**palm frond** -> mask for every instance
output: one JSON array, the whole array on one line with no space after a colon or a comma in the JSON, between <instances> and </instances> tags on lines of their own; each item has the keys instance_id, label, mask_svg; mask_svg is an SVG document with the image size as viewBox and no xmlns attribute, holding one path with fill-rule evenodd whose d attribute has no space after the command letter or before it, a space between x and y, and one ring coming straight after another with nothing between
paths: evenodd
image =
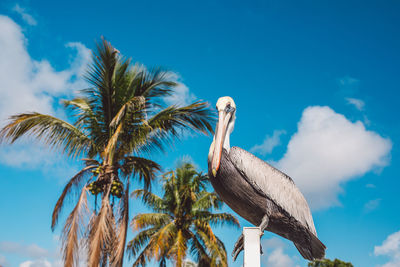
<instances>
[{"instance_id":1,"label":"palm frond","mask_svg":"<svg viewBox=\"0 0 400 267\"><path fill-rule=\"evenodd\" d=\"M92 165L86 167L80 171L73 177L72 177L64 188L62 193L55 206L54 211L53 209L51 228L53 232L57 223L59 215L63 207L65 197L70 193L72 188L79 185L83 176L88 173L87 172L96 167L98 167L96 165Z\"/></svg>"},{"instance_id":2,"label":"palm frond","mask_svg":"<svg viewBox=\"0 0 400 267\"><path fill-rule=\"evenodd\" d=\"M108 193L103 198L102 202L102 206L100 210L98 215L92 220L92 224L90 226L90 231L89 236L87 241L89 249L88 260L88 266L93 267L99 266L101 260L105 250L109 245L113 243L112 237L114 236L115 232L112 211L108 198Z\"/></svg>"},{"instance_id":3,"label":"palm frond","mask_svg":"<svg viewBox=\"0 0 400 267\"><path fill-rule=\"evenodd\" d=\"M218 266L222 266L226 267L227 265L227 256L225 247L221 241L211 232L208 231L204 232L200 230L196 230L197 234L201 239L207 249L210 256L213 262L218 264Z\"/></svg>"},{"instance_id":4,"label":"palm frond","mask_svg":"<svg viewBox=\"0 0 400 267\"><path fill-rule=\"evenodd\" d=\"M182 230L178 230L174 243L170 249L167 254L167 256L172 257L173 257L176 263L176 266L182 266L184 260L186 256L187 244L186 246L187 241L183 234Z\"/></svg>"},{"instance_id":5,"label":"palm frond","mask_svg":"<svg viewBox=\"0 0 400 267\"><path fill-rule=\"evenodd\" d=\"M132 240L128 242L127 249L128 255L131 257L135 257L139 251L150 239L159 229L159 227L154 227L144 230L143 230L136 235Z\"/></svg>"},{"instance_id":6,"label":"palm frond","mask_svg":"<svg viewBox=\"0 0 400 267\"><path fill-rule=\"evenodd\" d=\"M114 99L113 98L115 90L115 78L116 68L118 65L118 52L114 49L110 43L103 39L101 43L96 43L96 51L93 55L92 59L92 63L89 67L85 77L86 81L94 86L96 91L95 92L87 90L85 92L94 96L93 102L96 101L97 111L98 116L101 121L101 125L103 128L103 132L109 134L110 130L109 126L115 112Z\"/></svg>"},{"instance_id":7,"label":"palm frond","mask_svg":"<svg viewBox=\"0 0 400 267\"><path fill-rule=\"evenodd\" d=\"M145 99L143 96L137 96L132 98L125 103L114 117L110 123L110 127L115 128L124 120L126 116L132 115L136 110L144 109Z\"/></svg>"},{"instance_id":8,"label":"palm frond","mask_svg":"<svg viewBox=\"0 0 400 267\"><path fill-rule=\"evenodd\" d=\"M122 124L120 124L112 135L107 144L107 146L104 151L105 162L106 160L110 165L113 164L114 159L114 155L115 149L116 148L119 136L122 130Z\"/></svg>"},{"instance_id":9,"label":"palm frond","mask_svg":"<svg viewBox=\"0 0 400 267\"><path fill-rule=\"evenodd\" d=\"M7 140L9 140L11 144L24 135L32 135L41 140L46 144L53 148L58 148L62 147L63 151L74 158L94 146L90 138L74 126L60 119L47 115L34 112L22 114L14 115L9 118L11 122L4 127L0 132L0 142Z\"/></svg>"},{"instance_id":10,"label":"palm frond","mask_svg":"<svg viewBox=\"0 0 400 267\"><path fill-rule=\"evenodd\" d=\"M211 266L211 259L209 255L207 254L207 250L204 246L202 240L192 233L190 233L191 235L191 241L190 254L195 257L194 258L198 264L198 267L206 267Z\"/></svg>"},{"instance_id":11,"label":"palm frond","mask_svg":"<svg viewBox=\"0 0 400 267\"><path fill-rule=\"evenodd\" d=\"M145 158L132 156L129 156L124 158L123 164L121 169L124 172L130 173L133 172L133 175L137 175L139 181L144 183L145 189L149 189L151 186L151 182L155 179L156 175L156 173L160 171L161 170L161 166L157 163L151 160Z\"/></svg>"},{"instance_id":12,"label":"palm frond","mask_svg":"<svg viewBox=\"0 0 400 267\"><path fill-rule=\"evenodd\" d=\"M228 213L212 213L208 211L199 211L195 213L194 214L193 219L196 223L199 222L200 224L205 223L210 223L211 225L218 226L222 226L226 224L233 226L240 227L239 221L238 221L236 217Z\"/></svg>"},{"instance_id":13,"label":"palm frond","mask_svg":"<svg viewBox=\"0 0 400 267\"><path fill-rule=\"evenodd\" d=\"M160 229L157 233L152 236L152 239L156 240L155 241L155 245L154 247L156 259L162 255L165 255L167 250L171 245L175 239L176 237L177 231L176 226L173 221L160 228Z\"/></svg>"},{"instance_id":14,"label":"palm frond","mask_svg":"<svg viewBox=\"0 0 400 267\"><path fill-rule=\"evenodd\" d=\"M173 88L178 84L171 79L174 75L173 73L166 71L161 68L155 68L148 70L142 66L138 66L137 69L138 71L134 81L135 91L135 96L141 95L147 98L151 102L161 97L171 95L173 91Z\"/></svg>"},{"instance_id":15,"label":"palm frond","mask_svg":"<svg viewBox=\"0 0 400 267\"><path fill-rule=\"evenodd\" d=\"M199 101L194 103L187 106L183 107L170 106L162 110L149 119L149 125L154 129L158 129L161 131L171 132L176 137L178 128L185 128L187 127L193 130L204 133L204 134L213 133L213 130L211 124L215 119L213 114L208 107L208 103Z\"/></svg>"},{"instance_id":16,"label":"palm frond","mask_svg":"<svg viewBox=\"0 0 400 267\"><path fill-rule=\"evenodd\" d=\"M112 266L122 267L125 249L126 242L127 230L129 222L129 179L128 179L125 190L124 194L120 202L122 202L122 207L121 211L122 215L118 222L119 226L117 230L117 236L116 241L113 247L112 256L110 262Z\"/></svg>"},{"instance_id":17,"label":"palm frond","mask_svg":"<svg viewBox=\"0 0 400 267\"><path fill-rule=\"evenodd\" d=\"M141 198L142 202L147 206L151 208L155 211L159 212L164 210L165 208L164 202L163 199L153 193L143 189L137 189L139 190L135 190L131 193L131 197L137 198Z\"/></svg>"},{"instance_id":18,"label":"palm frond","mask_svg":"<svg viewBox=\"0 0 400 267\"><path fill-rule=\"evenodd\" d=\"M208 210L212 208L214 208L218 209L222 206L223 202L222 201L215 192L210 192L202 191L198 194L196 202L193 205L193 211L204 210Z\"/></svg>"},{"instance_id":19,"label":"palm frond","mask_svg":"<svg viewBox=\"0 0 400 267\"><path fill-rule=\"evenodd\" d=\"M133 266L138 266L140 263L143 267L148 260L154 257L159 261L165 260L166 254L166 250L170 245L175 238L176 229L173 223L170 223L160 228L156 228L156 227L145 230L141 232L128 244L128 250L134 257L140 249L142 247L147 243L147 244L138 256Z\"/></svg>"},{"instance_id":20,"label":"palm frond","mask_svg":"<svg viewBox=\"0 0 400 267\"><path fill-rule=\"evenodd\" d=\"M145 190L135 190L132 194L133 197L141 197L144 203L150 208L159 213L138 214L131 223L136 231L151 227L152 231L151 235L146 235L146 238L141 238L139 244L138 240L139 234L135 239L135 256L141 248L148 244L145 249L146 253L140 254L135 263L136 264L148 262L149 258L155 258L158 262L163 259L173 260L176 266L181 266L187 253L188 247L190 247L190 253L196 257L199 266L227 266L227 260L225 248L221 241L213 232L211 225L226 224L238 225L237 219L232 215L225 213L213 213L212 210L220 207L220 201L215 194L206 191L208 181L207 176L197 172L192 164L181 164L175 171L171 171L163 174L162 178L164 193L162 198Z\"/></svg>"},{"instance_id":21,"label":"palm frond","mask_svg":"<svg viewBox=\"0 0 400 267\"><path fill-rule=\"evenodd\" d=\"M133 264L132 267L135 267L140 265L143 267L145 267L147 262L152 256L154 247L152 243L153 242L149 242L149 243L142 251L138 256L136 260Z\"/></svg>"},{"instance_id":22,"label":"palm frond","mask_svg":"<svg viewBox=\"0 0 400 267\"><path fill-rule=\"evenodd\" d=\"M63 254L64 266L69 267L77 266L78 261L79 243L79 238L81 234L80 228L84 225L83 218L84 220L84 214L88 212L87 203L87 194L85 186L81 192L79 199L75 207L68 217L65 224L62 235L62 248Z\"/></svg>"},{"instance_id":23,"label":"palm frond","mask_svg":"<svg viewBox=\"0 0 400 267\"><path fill-rule=\"evenodd\" d=\"M134 231L140 230L141 229L149 227L147 226L152 226L156 227L166 225L170 223L172 221L170 216L166 214L160 213L146 213L142 214L139 214L134 217L131 223L131 225Z\"/></svg>"}]
</instances>

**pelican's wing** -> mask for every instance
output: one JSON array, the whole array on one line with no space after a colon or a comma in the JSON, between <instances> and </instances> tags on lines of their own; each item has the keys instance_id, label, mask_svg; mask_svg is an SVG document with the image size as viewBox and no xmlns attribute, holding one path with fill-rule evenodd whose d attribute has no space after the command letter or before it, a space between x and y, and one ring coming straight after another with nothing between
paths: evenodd
<instances>
[{"instance_id":1,"label":"pelican's wing","mask_svg":"<svg viewBox=\"0 0 400 267\"><path fill-rule=\"evenodd\" d=\"M231 147L229 154L232 162L235 166L245 177L254 188L256 190L270 198L279 206L300 222L316 236L316 232L311 213L308 205L304 197L294 183L292 179L288 176L252 154L238 147Z\"/></svg>"}]
</instances>

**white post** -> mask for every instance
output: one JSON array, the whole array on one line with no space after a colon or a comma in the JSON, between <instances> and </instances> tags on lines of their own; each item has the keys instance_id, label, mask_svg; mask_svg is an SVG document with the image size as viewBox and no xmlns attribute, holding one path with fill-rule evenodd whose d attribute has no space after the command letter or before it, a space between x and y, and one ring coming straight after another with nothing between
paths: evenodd
<instances>
[{"instance_id":1,"label":"white post","mask_svg":"<svg viewBox=\"0 0 400 267\"><path fill-rule=\"evenodd\" d=\"M260 228L258 227L244 227L243 229L244 243L244 263L243 267L260 267Z\"/></svg>"}]
</instances>

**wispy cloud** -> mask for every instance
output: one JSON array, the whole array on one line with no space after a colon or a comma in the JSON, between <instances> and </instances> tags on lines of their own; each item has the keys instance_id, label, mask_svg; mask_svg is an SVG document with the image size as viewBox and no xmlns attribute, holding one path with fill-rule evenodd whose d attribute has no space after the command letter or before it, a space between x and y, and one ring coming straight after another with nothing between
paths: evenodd
<instances>
[{"instance_id":1,"label":"wispy cloud","mask_svg":"<svg viewBox=\"0 0 400 267\"><path fill-rule=\"evenodd\" d=\"M369 201L366 203L365 203L364 207L364 211L366 212L370 212L377 209L379 207L381 200L379 197L378 199L374 199Z\"/></svg>"},{"instance_id":2,"label":"wispy cloud","mask_svg":"<svg viewBox=\"0 0 400 267\"><path fill-rule=\"evenodd\" d=\"M3 53L0 62L0 127L4 126L8 117L13 114L34 111L61 117L66 117L63 111L55 108L60 97L71 96L73 92L71 88L81 89L87 87L80 77L90 58L90 50L80 43L68 43L66 48L71 50L71 54L70 67L60 71L56 71L49 61L43 59L38 61L32 58L28 52L27 47L27 40L22 31L21 27L8 17L0 15L0 41L0 49ZM45 158L49 159L53 158L50 154L46 157L39 147L28 144L25 139L19 146L2 147L0 151L0 162L9 165L18 166L29 164L34 165L38 162L38 157L32 157L35 153L26 156L27 153L37 151ZM35 167L41 168L40 163Z\"/></svg>"},{"instance_id":3,"label":"wispy cloud","mask_svg":"<svg viewBox=\"0 0 400 267\"><path fill-rule=\"evenodd\" d=\"M336 80L342 93L346 95L352 95L358 91L360 80L357 79L349 76L345 76Z\"/></svg>"},{"instance_id":4,"label":"wispy cloud","mask_svg":"<svg viewBox=\"0 0 400 267\"><path fill-rule=\"evenodd\" d=\"M366 184L366 188L375 188L377 187L373 184L369 183L370 184Z\"/></svg>"},{"instance_id":5,"label":"wispy cloud","mask_svg":"<svg viewBox=\"0 0 400 267\"><path fill-rule=\"evenodd\" d=\"M35 244L23 244L15 242L8 242L6 241L0 242L0 266L9 267L8 262L3 254L11 256L12 255L17 256L21 261L18 267L59 267L64 266L62 260L62 256L61 251L59 246L60 242L59 238L54 238L54 245L57 249L50 251ZM86 266L86 255L84 250L79 251L79 261L77 266Z\"/></svg>"},{"instance_id":6,"label":"wispy cloud","mask_svg":"<svg viewBox=\"0 0 400 267\"><path fill-rule=\"evenodd\" d=\"M26 9L22 7L18 4L17 4L13 7L13 11L14 11L19 14L26 23L32 26L33 26L37 25L37 21L35 20L33 16L28 13L27 13Z\"/></svg>"},{"instance_id":7,"label":"wispy cloud","mask_svg":"<svg viewBox=\"0 0 400 267\"><path fill-rule=\"evenodd\" d=\"M254 153L258 153L262 155L270 154L273 150L276 147L280 145L280 136L286 133L284 130L275 130L272 136L267 135L264 140L262 144L253 146L250 150L250 152Z\"/></svg>"},{"instance_id":8,"label":"wispy cloud","mask_svg":"<svg viewBox=\"0 0 400 267\"><path fill-rule=\"evenodd\" d=\"M400 266L400 231L399 231L390 235L385 239L381 245L377 246L374 247L374 254L377 256L384 256L389 257L389 262L383 265L380 265L380 267L396 267Z\"/></svg>"},{"instance_id":9,"label":"wispy cloud","mask_svg":"<svg viewBox=\"0 0 400 267\"><path fill-rule=\"evenodd\" d=\"M320 209L340 204L336 196L342 191L341 184L360 176L376 168L381 168L389 164L390 154L392 144L390 140L382 137L377 133L366 129L363 123L359 121L353 123L344 116L337 113L328 107L314 106L305 109L298 125L298 130L290 139L285 155L277 164L279 168L291 176L309 201L310 206L315 209Z\"/></svg>"},{"instance_id":10,"label":"wispy cloud","mask_svg":"<svg viewBox=\"0 0 400 267\"><path fill-rule=\"evenodd\" d=\"M54 267L59 265L54 265L49 262L48 260L44 259L40 259L36 260L30 260L22 262L19 266L20 267ZM63 266L61 265L60 265L58 266Z\"/></svg>"},{"instance_id":11,"label":"wispy cloud","mask_svg":"<svg viewBox=\"0 0 400 267\"><path fill-rule=\"evenodd\" d=\"M348 98L345 98L348 104L352 105L357 109L360 111L364 110L365 104L365 102L359 99L347 97Z\"/></svg>"},{"instance_id":12,"label":"wispy cloud","mask_svg":"<svg viewBox=\"0 0 400 267\"><path fill-rule=\"evenodd\" d=\"M273 267L298 267L300 266L295 264L295 259L286 254L284 250L285 246L284 242L279 239L275 237L270 239L262 240L262 246L263 250L268 252L263 254L262 259L263 265Z\"/></svg>"},{"instance_id":13,"label":"wispy cloud","mask_svg":"<svg viewBox=\"0 0 400 267\"><path fill-rule=\"evenodd\" d=\"M363 111L365 107L365 102L359 98L353 96L357 94L359 87L360 82L359 80L349 76L345 76L337 80L338 82L339 87L339 91L344 98L347 104L351 105L360 111ZM365 121L367 121L367 119L365 116Z\"/></svg>"},{"instance_id":14,"label":"wispy cloud","mask_svg":"<svg viewBox=\"0 0 400 267\"><path fill-rule=\"evenodd\" d=\"M9 264L5 256L0 254L0 266L4 267L8 267L9 265Z\"/></svg>"},{"instance_id":15,"label":"wispy cloud","mask_svg":"<svg viewBox=\"0 0 400 267\"><path fill-rule=\"evenodd\" d=\"M35 259L40 258L47 257L51 256L49 252L45 249L35 244L26 245L15 242L11 242L3 241L4 242L0 242L0 252L18 255L24 257L34 258Z\"/></svg>"},{"instance_id":16,"label":"wispy cloud","mask_svg":"<svg viewBox=\"0 0 400 267\"><path fill-rule=\"evenodd\" d=\"M190 92L189 88L182 82L181 78L178 74L174 73L171 73L171 80L176 81L177 85L174 89L174 93L171 95L165 98L166 103L169 105L176 105L181 106L188 105L193 102L196 98L194 94Z\"/></svg>"}]
</instances>

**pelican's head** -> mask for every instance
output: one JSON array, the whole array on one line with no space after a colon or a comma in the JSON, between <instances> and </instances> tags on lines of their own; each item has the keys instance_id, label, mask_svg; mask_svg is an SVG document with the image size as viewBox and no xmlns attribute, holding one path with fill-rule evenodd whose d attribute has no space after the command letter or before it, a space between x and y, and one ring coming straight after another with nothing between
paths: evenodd
<instances>
[{"instance_id":1,"label":"pelican's head","mask_svg":"<svg viewBox=\"0 0 400 267\"><path fill-rule=\"evenodd\" d=\"M218 111L218 121L213 141L210 147L208 158L209 158L209 163L211 166L212 173L215 177L219 168L222 154L222 149L225 148L229 153L230 146L229 141L229 137L234 127L236 108L235 103L231 97L226 96L218 99L216 107Z\"/></svg>"}]
</instances>

